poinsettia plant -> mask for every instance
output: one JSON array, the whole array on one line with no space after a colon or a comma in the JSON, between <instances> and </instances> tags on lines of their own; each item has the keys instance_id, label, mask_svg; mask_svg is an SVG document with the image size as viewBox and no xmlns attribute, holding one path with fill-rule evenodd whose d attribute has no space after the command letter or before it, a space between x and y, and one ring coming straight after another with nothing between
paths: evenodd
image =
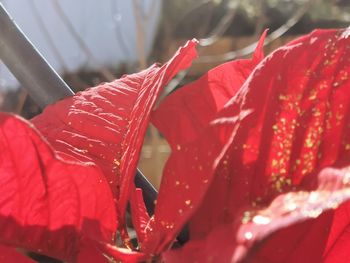
<instances>
[{"instance_id":1,"label":"poinsettia plant","mask_svg":"<svg viewBox=\"0 0 350 263\"><path fill-rule=\"evenodd\" d=\"M152 111L161 90L177 72L188 67L196 56L196 40L190 41L162 66L156 64L143 71L87 90L47 107L44 112L30 121L5 113L0 113L0 259L4 262L32 262L25 256L27 250L69 262L137 262L157 260L168 262L347 262L350 258L347 247L350 242L348 213L350 193L350 30L317 30L280 48L265 58L262 50L266 31L262 36L251 59L242 59L226 63L213 69L196 81L174 92ZM142 190L135 187L133 180L141 147L147 126L150 121L161 131L171 146L172 152L165 167L154 214L148 214L142 198ZM137 247L131 243L126 225L126 212L128 204L137 238ZM175 248L176 237L186 225L189 229L189 240L180 247Z\"/></svg>"}]
</instances>

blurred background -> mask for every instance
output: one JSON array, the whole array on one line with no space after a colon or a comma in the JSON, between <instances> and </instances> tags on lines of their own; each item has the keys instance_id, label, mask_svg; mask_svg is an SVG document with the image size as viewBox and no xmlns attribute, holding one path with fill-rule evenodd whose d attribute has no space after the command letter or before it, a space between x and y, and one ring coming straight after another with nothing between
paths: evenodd
<instances>
[{"instance_id":1,"label":"blurred background","mask_svg":"<svg viewBox=\"0 0 350 263\"><path fill-rule=\"evenodd\" d=\"M136 72L155 62L164 62L171 57L178 47L189 39L196 38L200 41L198 48L200 58L196 60L190 70L181 73L166 87L164 96L173 90L197 78L211 68L228 60L249 56L254 50L257 41L264 28L270 28L265 48L267 54L295 38L316 28L342 28L350 26L350 0L172 0L106 0L102 1L88 0L0 0L22 30L52 66L64 79L75 92L105 81L110 81L124 74ZM30 118L40 113L40 109L27 94L25 90L0 60L0 110L19 114L26 118ZM161 171L170 151L164 139L154 128L150 127L146 136L140 160L139 167L155 186L159 187Z\"/></svg>"}]
</instances>

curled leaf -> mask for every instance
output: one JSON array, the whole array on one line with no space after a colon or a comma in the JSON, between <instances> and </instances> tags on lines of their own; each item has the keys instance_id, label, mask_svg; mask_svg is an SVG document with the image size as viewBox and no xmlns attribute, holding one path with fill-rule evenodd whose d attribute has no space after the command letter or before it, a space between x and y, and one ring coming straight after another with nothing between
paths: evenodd
<instances>
[{"instance_id":1,"label":"curled leaf","mask_svg":"<svg viewBox=\"0 0 350 263\"><path fill-rule=\"evenodd\" d=\"M150 218L147 212L147 210L143 199L142 190L138 188L136 188L132 191L131 195L130 204L132 217L133 225L137 234L139 246L143 246L142 245L143 242L146 237L146 229L148 225Z\"/></svg>"},{"instance_id":2,"label":"curled leaf","mask_svg":"<svg viewBox=\"0 0 350 263\"><path fill-rule=\"evenodd\" d=\"M120 79L110 83L106 83L79 93L74 96L47 107L43 113L32 120L34 124L51 144L61 157L67 160L73 160L83 162L92 162L102 169L116 199L118 205L120 226L123 226L125 209L128 201L144 136L149 120L150 112L161 90L177 72L189 66L196 55L195 46L197 42L193 39L177 52L171 60L162 66L155 64L149 68L139 73L125 76Z\"/></svg>"},{"instance_id":3,"label":"curled leaf","mask_svg":"<svg viewBox=\"0 0 350 263\"><path fill-rule=\"evenodd\" d=\"M280 262L286 260L293 262L297 262L304 260L311 262L321 261L335 262L336 258L341 258L340 255L345 253L344 242L349 243L349 240L344 239L344 235L341 230L345 230L350 222L346 214L349 208L350 190L349 184L350 172L349 167L342 169L325 168L318 176L319 183L317 189L309 192L303 191L285 193L275 198L267 208L255 211L253 210L249 212L249 218L245 217L245 221L238 230L237 244L233 258L235 262L240 261L246 256L249 262ZM278 244L279 249L277 254L272 252Z\"/></svg>"},{"instance_id":4,"label":"curled leaf","mask_svg":"<svg viewBox=\"0 0 350 263\"><path fill-rule=\"evenodd\" d=\"M224 64L214 69L197 81L171 94L161 105L153 115L153 123L163 132L173 148L173 152L165 167L154 218L150 223L149 233L143 248L146 252L159 253L173 242L175 237L200 204L212 180L220 158L228 143L234 135L240 121L250 114L250 110L239 112L240 109L230 104L218 114L225 104L237 91L255 66L259 63L263 56L262 49L265 33L264 33L252 59L240 60ZM202 94L207 98L203 100Z\"/></svg>"}]
</instances>

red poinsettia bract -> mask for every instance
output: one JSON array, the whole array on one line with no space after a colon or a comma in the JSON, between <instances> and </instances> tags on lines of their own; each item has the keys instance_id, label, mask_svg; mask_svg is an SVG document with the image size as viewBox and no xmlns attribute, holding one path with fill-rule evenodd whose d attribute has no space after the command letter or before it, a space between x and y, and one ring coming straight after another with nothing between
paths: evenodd
<instances>
[{"instance_id":1,"label":"red poinsettia bract","mask_svg":"<svg viewBox=\"0 0 350 263\"><path fill-rule=\"evenodd\" d=\"M33 119L32 122L55 149L62 158L84 162L93 162L102 169L116 200L120 221L124 221L125 211L132 186L138 159L144 136L149 120L149 115L161 90L179 71L189 67L196 54L195 47L196 41L192 40L179 50L170 61L162 66L155 64L140 73L124 76L120 79L86 90L53 105L48 106L43 113Z\"/></svg>"},{"instance_id":2,"label":"red poinsettia bract","mask_svg":"<svg viewBox=\"0 0 350 263\"><path fill-rule=\"evenodd\" d=\"M11 262L30 263L34 263L35 262L14 249L14 248L1 245L0 248L0 258L1 262L6 262L4 263Z\"/></svg>"},{"instance_id":3,"label":"red poinsettia bract","mask_svg":"<svg viewBox=\"0 0 350 263\"><path fill-rule=\"evenodd\" d=\"M56 156L51 147L45 142L37 131L24 120L8 114L0 114L0 143L1 147L0 186L1 195L0 200L0 227L1 231L0 242L7 245L17 247L44 254L57 258L70 261L74 261L79 253L84 250L83 240L97 240L103 243L111 243L113 239L113 234L117 226L116 213L113 207L113 199L107 183L102 173L98 168L88 164L84 165L66 162Z\"/></svg>"},{"instance_id":4,"label":"red poinsettia bract","mask_svg":"<svg viewBox=\"0 0 350 263\"><path fill-rule=\"evenodd\" d=\"M129 262L137 262L146 258L144 254L115 246L118 227L126 244L127 234L125 230L125 212L128 201L132 199L131 205L135 220L140 224L146 213L140 208L144 207L142 197L133 184L137 161L151 110L159 93L169 80L179 71L189 66L196 55L195 46L197 41L189 41L170 61L162 66L156 64L137 74L125 76L118 80L89 89L46 108L44 112L33 119L30 123L20 118L6 114L0 114L1 147L0 158L0 232L0 242L9 246L18 247L70 262L108 262L107 257ZM145 226L136 225L135 229L141 234Z\"/></svg>"},{"instance_id":5,"label":"red poinsettia bract","mask_svg":"<svg viewBox=\"0 0 350 263\"><path fill-rule=\"evenodd\" d=\"M133 180L140 149L152 108L163 86L180 70L188 67L195 56L195 41L191 41L163 66L155 65L146 70L88 90L50 106L30 123L12 115L0 114L0 186L0 242L6 246L0 247L9 258L22 257L13 247L37 252L70 262L108 262L109 258L130 262L137 262L161 255L164 262L283 262L348 262L348 212L350 193L350 144L349 107L350 35L347 30L318 30L279 49L264 59L262 51L263 36L252 58L230 62L213 69L197 81L171 94L153 114L153 121L169 141L173 151L165 167L154 216L150 218L143 203L141 190L134 187ZM125 229L125 212L128 201L139 244L138 251L129 249ZM177 236L186 224L189 228L190 239L181 249L170 249ZM118 248L115 241L118 230L125 242L124 248Z\"/></svg>"},{"instance_id":6,"label":"red poinsettia bract","mask_svg":"<svg viewBox=\"0 0 350 263\"><path fill-rule=\"evenodd\" d=\"M154 123L167 137L174 151L165 168L154 218L154 226L150 234L150 250L164 250L180 227L177 222L190 224L190 241L183 248L165 253L165 262L234 262L238 261L257 262L346 262L349 258L346 248L350 240L346 236L349 221L347 215L349 193L348 170L350 163L350 128L349 121L350 85L349 81L350 65L349 54L350 39L348 30L318 30L279 49L258 64L238 90L234 81L225 81L237 73L227 68L218 72L214 70L206 77L209 81L213 78L210 74L217 74L222 80L212 87L208 84L200 88L194 83L169 96L154 115ZM209 116L203 116L215 101L215 90L227 90L231 89L232 96L222 109ZM185 94L186 89L201 89L200 94L214 94L212 99L196 97L190 90ZM180 133L174 132L178 126L183 129ZM190 105L193 96L198 102Z\"/></svg>"}]
</instances>

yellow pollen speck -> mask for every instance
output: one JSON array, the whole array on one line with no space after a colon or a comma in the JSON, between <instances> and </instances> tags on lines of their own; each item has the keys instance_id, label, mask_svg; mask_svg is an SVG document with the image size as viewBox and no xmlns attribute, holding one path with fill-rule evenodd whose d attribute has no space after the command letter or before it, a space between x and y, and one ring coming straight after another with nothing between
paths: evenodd
<instances>
[{"instance_id":1,"label":"yellow pollen speck","mask_svg":"<svg viewBox=\"0 0 350 263\"><path fill-rule=\"evenodd\" d=\"M308 148L312 148L314 144L313 143L311 139L312 138L307 138L305 142L305 146Z\"/></svg>"},{"instance_id":2,"label":"yellow pollen speck","mask_svg":"<svg viewBox=\"0 0 350 263\"><path fill-rule=\"evenodd\" d=\"M115 165L120 166L120 162L116 159L114 159L113 162Z\"/></svg>"},{"instance_id":3,"label":"yellow pollen speck","mask_svg":"<svg viewBox=\"0 0 350 263\"><path fill-rule=\"evenodd\" d=\"M280 94L279 96L279 100L286 100L289 98L287 96Z\"/></svg>"},{"instance_id":4,"label":"yellow pollen speck","mask_svg":"<svg viewBox=\"0 0 350 263\"><path fill-rule=\"evenodd\" d=\"M314 109L313 115L316 117L321 116L321 112L317 109L315 111Z\"/></svg>"},{"instance_id":5,"label":"yellow pollen speck","mask_svg":"<svg viewBox=\"0 0 350 263\"><path fill-rule=\"evenodd\" d=\"M244 224L248 223L251 219L251 216L252 218L251 212L247 211L245 212L244 212L242 220L243 225Z\"/></svg>"},{"instance_id":6,"label":"yellow pollen speck","mask_svg":"<svg viewBox=\"0 0 350 263\"><path fill-rule=\"evenodd\" d=\"M272 167L276 167L278 163L279 162L275 159L273 159L272 162Z\"/></svg>"},{"instance_id":7,"label":"yellow pollen speck","mask_svg":"<svg viewBox=\"0 0 350 263\"><path fill-rule=\"evenodd\" d=\"M317 94L312 94L309 96L309 100L315 100L317 98L316 95Z\"/></svg>"},{"instance_id":8,"label":"yellow pollen speck","mask_svg":"<svg viewBox=\"0 0 350 263\"><path fill-rule=\"evenodd\" d=\"M338 113L337 113L335 117L336 117L336 120L341 121L342 120L344 116L342 114Z\"/></svg>"},{"instance_id":9,"label":"yellow pollen speck","mask_svg":"<svg viewBox=\"0 0 350 263\"><path fill-rule=\"evenodd\" d=\"M348 74L347 73L345 74L342 76L341 77L342 82L343 81L348 80Z\"/></svg>"}]
</instances>

